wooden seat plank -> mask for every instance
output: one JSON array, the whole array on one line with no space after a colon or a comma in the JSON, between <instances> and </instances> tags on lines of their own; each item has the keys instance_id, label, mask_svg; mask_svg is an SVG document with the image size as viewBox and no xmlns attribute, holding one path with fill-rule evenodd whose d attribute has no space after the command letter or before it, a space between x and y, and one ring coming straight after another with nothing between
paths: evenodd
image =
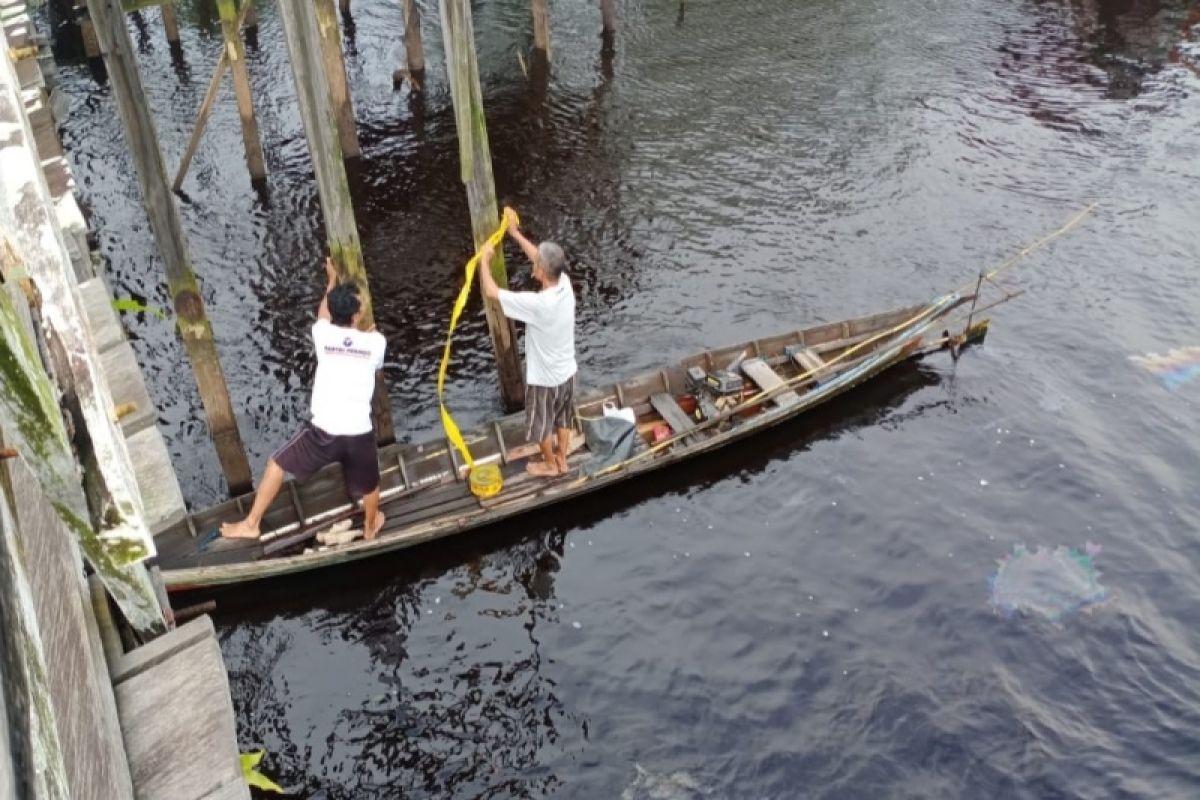
<instances>
[{"instance_id":1,"label":"wooden seat plank","mask_svg":"<svg viewBox=\"0 0 1200 800\"><path fill-rule=\"evenodd\" d=\"M683 434L695 427L695 423L687 413L683 411L673 396L665 392L661 392L651 395L650 401L653 408L667 423L675 434Z\"/></svg>"},{"instance_id":2,"label":"wooden seat plank","mask_svg":"<svg viewBox=\"0 0 1200 800\"><path fill-rule=\"evenodd\" d=\"M750 358L742 362L741 367L742 372L756 384L762 391L770 391L784 386L786 381L777 373L761 358ZM788 407L800 401L799 395L793 390L789 389L782 389L774 394L769 400L778 407Z\"/></svg>"}]
</instances>

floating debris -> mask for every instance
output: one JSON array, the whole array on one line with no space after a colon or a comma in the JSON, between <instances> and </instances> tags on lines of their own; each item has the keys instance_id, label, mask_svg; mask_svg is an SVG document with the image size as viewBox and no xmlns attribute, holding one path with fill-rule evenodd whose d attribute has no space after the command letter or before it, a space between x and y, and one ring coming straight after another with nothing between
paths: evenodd
<instances>
[{"instance_id":1,"label":"floating debris","mask_svg":"<svg viewBox=\"0 0 1200 800\"><path fill-rule=\"evenodd\" d=\"M696 800L710 796L710 792L701 786L696 779L687 772L678 771L668 774L650 772L635 762L635 779L626 787L621 796L622 800Z\"/></svg>"},{"instance_id":2,"label":"floating debris","mask_svg":"<svg viewBox=\"0 0 1200 800\"><path fill-rule=\"evenodd\" d=\"M1094 566L1093 559L1100 551L1100 546L1087 541L1082 551L1063 546L1052 549L1039 547L1031 551L1023 545L1016 545L1010 555L1000 560L996 574L990 580L990 603L994 611L1009 618L1019 611L1040 616L1055 623L1072 613L1090 610L1104 603L1109 598L1109 591L1099 583L1100 574Z\"/></svg>"},{"instance_id":3,"label":"floating debris","mask_svg":"<svg viewBox=\"0 0 1200 800\"><path fill-rule=\"evenodd\" d=\"M1159 379L1167 389L1173 390L1200 376L1200 345L1182 348L1171 349L1165 356L1152 353L1142 356L1129 356L1130 360L1149 371Z\"/></svg>"}]
</instances>

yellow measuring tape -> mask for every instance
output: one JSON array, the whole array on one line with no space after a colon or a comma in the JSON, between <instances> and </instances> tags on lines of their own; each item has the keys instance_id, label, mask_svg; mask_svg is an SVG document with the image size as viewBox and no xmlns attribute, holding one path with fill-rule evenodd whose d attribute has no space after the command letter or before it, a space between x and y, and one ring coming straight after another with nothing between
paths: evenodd
<instances>
[{"instance_id":1,"label":"yellow measuring tape","mask_svg":"<svg viewBox=\"0 0 1200 800\"><path fill-rule=\"evenodd\" d=\"M437 390L443 427L448 441L458 450L469 469L469 486L473 494L482 498L490 497L499 493L503 487L500 465L491 463L476 465L458 426L444 403L444 385L454 332L469 297L482 251L482 246L466 264L464 283L453 307L437 381ZM497 229L486 241L494 247L498 247L508 229L509 217L506 212ZM514 211L511 218L519 222Z\"/></svg>"}]
</instances>

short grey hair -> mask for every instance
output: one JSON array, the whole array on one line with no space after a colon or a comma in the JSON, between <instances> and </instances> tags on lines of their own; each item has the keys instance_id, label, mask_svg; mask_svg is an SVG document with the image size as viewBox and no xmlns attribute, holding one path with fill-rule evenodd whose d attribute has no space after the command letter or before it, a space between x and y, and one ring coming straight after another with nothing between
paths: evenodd
<instances>
[{"instance_id":1,"label":"short grey hair","mask_svg":"<svg viewBox=\"0 0 1200 800\"><path fill-rule=\"evenodd\" d=\"M558 278L565 269L566 264L564 250L557 244L550 241L543 241L537 247L539 262L548 275L553 278Z\"/></svg>"}]
</instances>

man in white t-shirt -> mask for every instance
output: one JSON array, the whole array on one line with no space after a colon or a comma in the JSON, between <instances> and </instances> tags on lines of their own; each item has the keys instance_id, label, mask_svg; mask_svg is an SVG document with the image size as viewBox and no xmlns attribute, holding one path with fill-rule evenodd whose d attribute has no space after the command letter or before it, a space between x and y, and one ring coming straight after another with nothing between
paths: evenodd
<instances>
[{"instance_id":1,"label":"man in white t-shirt","mask_svg":"<svg viewBox=\"0 0 1200 800\"><path fill-rule=\"evenodd\" d=\"M520 232L515 215L506 210L509 221L508 231L532 263L532 275L542 288L536 292L514 292L499 288L491 274L490 263L495 251L485 244L480 263L481 287L486 298L498 300L505 316L526 324L525 356L526 360L525 410L528 442L538 442L543 457L541 462L530 461L526 470L535 476L552 477L568 472L567 460L574 410L576 365L574 335L576 300L570 280L565 271L565 256L561 247L549 241L535 245ZM553 448L557 434L558 452Z\"/></svg>"},{"instance_id":2,"label":"man in white t-shirt","mask_svg":"<svg viewBox=\"0 0 1200 800\"><path fill-rule=\"evenodd\" d=\"M352 283L338 283L333 262L326 258L327 287L312 328L317 364L311 400L312 419L269 458L251 510L244 520L221 525L221 535L230 538L259 538L261 519L282 486L287 472L302 482L327 464L340 461L348 493L363 500L365 539L373 539L383 525L384 515L379 510L379 471L371 409L376 373L382 366L387 341L373 327L365 332L358 327L362 314L358 287Z\"/></svg>"}]
</instances>

